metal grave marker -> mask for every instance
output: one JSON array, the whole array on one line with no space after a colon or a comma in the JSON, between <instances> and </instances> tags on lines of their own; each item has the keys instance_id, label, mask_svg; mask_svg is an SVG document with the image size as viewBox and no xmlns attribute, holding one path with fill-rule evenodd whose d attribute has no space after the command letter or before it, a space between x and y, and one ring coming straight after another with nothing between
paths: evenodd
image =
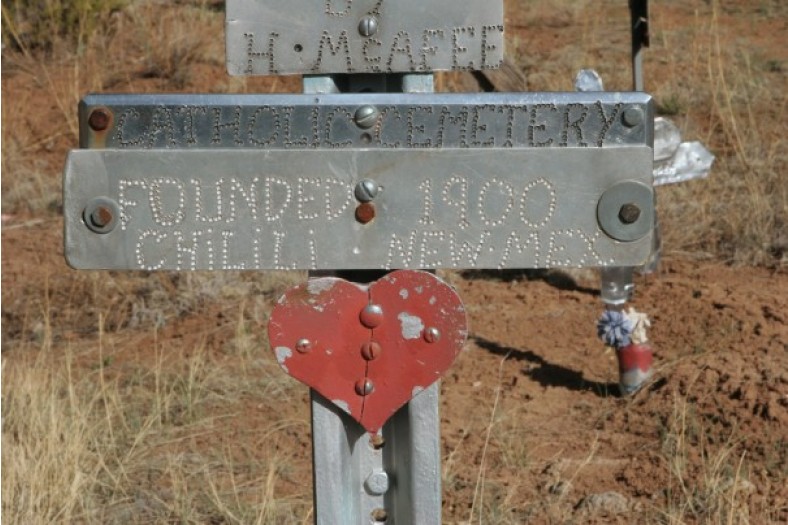
<instances>
[{"instance_id":1,"label":"metal grave marker","mask_svg":"<svg viewBox=\"0 0 788 525\"><path fill-rule=\"evenodd\" d=\"M428 72L442 70L474 70L500 67L503 57L503 2L483 0L395 0L228 0L226 10L226 51L228 72L232 75Z\"/></svg>"},{"instance_id":2,"label":"metal grave marker","mask_svg":"<svg viewBox=\"0 0 788 525\"><path fill-rule=\"evenodd\" d=\"M226 23L227 69L233 75L304 74L304 94L268 95L89 95L80 102L80 149L70 152L64 175L65 255L73 268L129 270L311 270L307 284L289 290L276 305L267 329L273 352L282 369L311 387L315 523L438 524L441 513L439 378L461 350L467 330L466 312L454 289L420 269L607 267L609 271L644 264L653 250L655 216L653 186L654 120L651 96L638 92L434 94L432 70L484 70L501 64L503 53L503 3L489 0L228 0Z\"/></svg>"}]
</instances>

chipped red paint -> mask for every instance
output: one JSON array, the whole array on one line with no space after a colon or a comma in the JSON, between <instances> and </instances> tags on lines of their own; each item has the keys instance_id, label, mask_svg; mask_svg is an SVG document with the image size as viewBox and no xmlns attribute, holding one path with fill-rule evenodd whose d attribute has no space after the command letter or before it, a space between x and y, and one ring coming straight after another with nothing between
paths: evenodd
<instances>
[{"instance_id":1,"label":"chipped red paint","mask_svg":"<svg viewBox=\"0 0 788 525\"><path fill-rule=\"evenodd\" d=\"M370 433L376 433L396 411L416 395L439 379L451 365L464 345L467 335L467 323L465 310L456 292L432 273L401 269L365 287L336 278L315 279L289 290L280 300L273 312L269 324L269 340L282 368L293 377L306 384L347 412ZM370 329L363 323L360 314L370 304L379 305L383 312ZM304 354L294 351L296 343L304 338L311 342L311 352ZM371 393L359 396L357 385L365 380L371 383ZM435 328L441 336L431 342L425 340L424 329ZM379 345L373 358L358 349L368 347L371 340Z\"/></svg>"}]
</instances>

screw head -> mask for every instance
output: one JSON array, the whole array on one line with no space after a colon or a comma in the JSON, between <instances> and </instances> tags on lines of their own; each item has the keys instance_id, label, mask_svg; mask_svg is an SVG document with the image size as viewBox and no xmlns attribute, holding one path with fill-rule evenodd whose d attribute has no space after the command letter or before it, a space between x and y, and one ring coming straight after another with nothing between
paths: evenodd
<instances>
[{"instance_id":1,"label":"screw head","mask_svg":"<svg viewBox=\"0 0 788 525\"><path fill-rule=\"evenodd\" d=\"M96 233L103 234L108 233L114 229L117 223L119 215L119 209L117 204L113 201L105 197L98 197L89 202L83 211L82 217L85 224L90 230Z\"/></svg>"},{"instance_id":2,"label":"screw head","mask_svg":"<svg viewBox=\"0 0 788 525\"><path fill-rule=\"evenodd\" d=\"M374 389L374 385L372 381L366 378L358 380L355 384L355 392L360 396L366 396L372 393Z\"/></svg>"},{"instance_id":3,"label":"screw head","mask_svg":"<svg viewBox=\"0 0 788 525\"><path fill-rule=\"evenodd\" d=\"M360 322L366 327L372 329L380 325L383 320L383 309L378 304L369 304L360 312Z\"/></svg>"},{"instance_id":4,"label":"screw head","mask_svg":"<svg viewBox=\"0 0 788 525\"><path fill-rule=\"evenodd\" d=\"M621 206L618 216L620 221L625 224L633 224L639 219L641 212L640 208L636 204L632 203L628 203Z\"/></svg>"},{"instance_id":5,"label":"screw head","mask_svg":"<svg viewBox=\"0 0 788 525\"><path fill-rule=\"evenodd\" d=\"M357 207L355 211L355 217L358 222L362 224L366 224L370 222L375 218L376 214L376 210L374 205L370 202L364 202Z\"/></svg>"},{"instance_id":6,"label":"screw head","mask_svg":"<svg viewBox=\"0 0 788 525\"><path fill-rule=\"evenodd\" d=\"M303 338L298 340L295 347L298 352L303 354L310 352L312 348L312 344L310 340L306 338Z\"/></svg>"},{"instance_id":7,"label":"screw head","mask_svg":"<svg viewBox=\"0 0 788 525\"><path fill-rule=\"evenodd\" d=\"M377 120L379 115L377 108L371 105L364 105L357 109L354 115L354 120L357 126L363 129L371 128Z\"/></svg>"},{"instance_id":8,"label":"screw head","mask_svg":"<svg viewBox=\"0 0 788 525\"><path fill-rule=\"evenodd\" d=\"M374 16L370 15L365 15L360 21L358 27L359 34L362 36L367 37L373 36L377 32L378 26L378 21Z\"/></svg>"},{"instance_id":9,"label":"screw head","mask_svg":"<svg viewBox=\"0 0 788 525\"><path fill-rule=\"evenodd\" d=\"M378 193L380 188L377 182L371 179L363 179L356 185L354 193L357 200L363 203L373 201Z\"/></svg>"},{"instance_id":10,"label":"screw head","mask_svg":"<svg viewBox=\"0 0 788 525\"><path fill-rule=\"evenodd\" d=\"M386 493L389 489L389 478L387 472L381 469L375 469L367 478L364 483L366 489L370 495L376 496L380 496Z\"/></svg>"},{"instance_id":11,"label":"screw head","mask_svg":"<svg viewBox=\"0 0 788 525\"><path fill-rule=\"evenodd\" d=\"M368 361L372 361L380 356L382 352L382 347L378 342L374 341L367 341L362 344L361 349L361 353L363 358Z\"/></svg>"},{"instance_id":12,"label":"screw head","mask_svg":"<svg viewBox=\"0 0 788 525\"><path fill-rule=\"evenodd\" d=\"M623 113L623 120L624 124L628 127L636 127L642 123L644 118L642 110L638 107L628 107Z\"/></svg>"},{"instance_id":13,"label":"screw head","mask_svg":"<svg viewBox=\"0 0 788 525\"><path fill-rule=\"evenodd\" d=\"M88 126L95 131L105 131L109 126L111 116L108 110L103 108L97 108L92 111L88 119Z\"/></svg>"},{"instance_id":14,"label":"screw head","mask_svg":"<svg viewBox=\"0 0 788 525\"><path fill-rule=\"evenodd\" d=\"M441 335L439 330L434 327L429 327L424 330L423 335L424 340L428 343L434 343L440 340Z\"/></svg>"}]
</instances>

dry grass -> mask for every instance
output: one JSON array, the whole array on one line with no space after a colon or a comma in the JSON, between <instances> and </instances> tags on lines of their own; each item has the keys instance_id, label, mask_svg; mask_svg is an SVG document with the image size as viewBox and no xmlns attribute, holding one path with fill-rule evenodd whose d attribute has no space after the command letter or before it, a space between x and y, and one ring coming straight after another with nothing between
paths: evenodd
<instances>
[{"instance_id":1,"label":"dry grass","mask_svg":"<svg viewBox=\"0 0 788 525\"><path fill-rule=\"evenodd\" d=\"M311 520L310 486L292 443L305 447L308 442L305 395L263 352L261 323L274 297L303 276L288 274L61 273L3 284L2 508L7 523L295 523ZM225 79L221 42L222 14L211 8L216 2L133 2L116 12L117 2L93 2L67 25L45 30L19 12L24 3L3 1L3 19L2 212L33 220L53 221L60 213L60 177L65 151L77 143L76 104L89 91L205 90L205 78L215 78L212 90L262 91L295 87L295 81L250 81ZM718 1L691 3L698 13L691 29L674 30L669 23L672 6L653 5L653 46L647 55L647 85L664 112L671 113L688 139L703 140L718 157L711 179L658 190L666 251L745 264L785 266L788 241L788 145L783 132L785 62L721 37L732 16ZM619 28L626 2L539 2L513 23L573 32L576 41L541 56L532 52L526 35L513 39L509 48L527 73L531 90L568 90L577 68L596 67L611 90L628 88L626 33ZM663 453L674 484L663 508L648 510L661 522L746 523L747 458L733 454L733 443L707 451L687 403L678 398L675 413L666 428ZM523 522L535 509L563 520L569 511L559 495L545 505L517 501L517 485L504 486L481 469L477 504L469 518L494 523ZM491 421L469 421L469 427L495 429L483 466L518 470L530 465L529 451L511 423L518 409L504 403L490 407ZM258 423L255 437L225 435L226 419L253 417L255 406L274 412L284 405L299 406L303 416ZM762 9L745 13L747 17L786 18L788 9L783 2L760 2ZM216 312L232 312L212 326L188 325L188 320ZM182 324L190 343L160 337L163 330ZM457 481L453 454L444 460L444 487ZM686 457L701 448L703 470L689 473ZM56 23L63 16L52 12L40 24ZM208 342L218 339L221 351L209 350ZM625 35L611 44L609 34ZM702 479L695 488L687 480Z\"/></svg>"}]
</instances>

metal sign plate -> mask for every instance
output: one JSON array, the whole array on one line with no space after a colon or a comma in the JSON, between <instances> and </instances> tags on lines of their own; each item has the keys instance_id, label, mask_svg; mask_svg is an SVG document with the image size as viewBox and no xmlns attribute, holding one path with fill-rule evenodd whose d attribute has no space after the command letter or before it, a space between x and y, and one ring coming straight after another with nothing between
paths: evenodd
<instances>
[{"instance_id":1,"label":"metal sign plate","mask_svg":"<svg viewBox=\"0 0 788 525\"><path fill-rule=\"evenodd\" d=\"M226 10L226 58L229 75L242 75L424 72L442 70L475 70L496 68L502 63L504 49L502 0L414 0L228 0Z\"/></svg>"},{"instance_id":2,"label":"metal sign plate","mask_svg":"<svg viewBox=\"0 0 788 525\"><path fill-rule=\"evenodd\" d=\"M430 150L155 150L75 150L69 155L64 182L65 249L68 262L77 269L280 269L527 268L618 265L639 266L650 254L653 217L652 168L653 150L645 145L616 148L569 148ZM631 224L618 224L619 210L635 199L639 207L633 215L629 205L627 217ZM371 181L378 192L357 192L360 183Z\"/></svg>"},{"instance_id":3,"label":"metal sign plate","mask_svg":"<svg viewBox=\"0 0 788 525\"><path fill-rule=\"evenodd\" d=\"M653 141L653 116L651 96L641 93L610 93L373 94L327 95L89 95L80 104L81 147L135 149L164 148L249 148L254 149L355 148L370 147L390 149L497 148L617 147L627 145L651 145Z\"/></svg>"}]
</instances>

